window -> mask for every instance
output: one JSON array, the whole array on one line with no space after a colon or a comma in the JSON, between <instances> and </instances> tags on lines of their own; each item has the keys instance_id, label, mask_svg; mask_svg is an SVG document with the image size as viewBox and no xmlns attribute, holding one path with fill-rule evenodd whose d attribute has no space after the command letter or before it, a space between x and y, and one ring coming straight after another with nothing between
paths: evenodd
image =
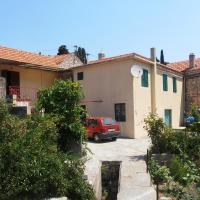
<instances>
[{"instance_id":1,"label":"window","mask_svg":"<svg viewBox=\"0 0 200 200\"><path fill-rule=\"evenodd\" d=\"M83 72L78 72L77 75L77 80L83 80L84 76Z\"/></svg>"},{"instance_id":2,"label":"window","mask_svg":"<svg viewBox=\"0 0 200 200\"><path fill-rule=\"evenodd\" d=\"M97 126L98 124L98 120L94 119L91 119L87 121L87 125L90 126Z\"/></svg>"},{"instance_id":3,"label":"window","mask_svg":"<svg viewBox=\"0 0 200 200\"><path fill-rule=\"evenodd\" d=\"M110 118L104 118L103 120L103 124L106 125L116 125L117 122L114 120Z\"/></svg>"},{"instance_id":4,"label":"window","mask_svg":"<svg viewBox=\"0 0 200 200\"><path fill-rule=\"evenodd\" d=\"M125 122L126 120L125 104L126 103L117 103L119 104L115 104L115 120L119 122Z\"/></svg>"},{"instance_id":5,"label":"window","mask_svg":"<svg viewBox=\"0 0 200 200\"><path fill-rule=\"evenodd\" d=\"M163 74L163 91L168 91L168 78L167 74Z\"/></svg>"},{"instance_id":6,"label":"window","mask_svg":"<svg viewBox=\"0 0 200 200\"><path fill-rule=\"evenodd\" d=\"M165 114L164 119L164 120L167 126L172 127L172 110L170 109L165 109L164 112L164 116Z\"/></svg>"},{"instance_id":7,"label":"window","mask_svg":"<svg viewBox=\"0 0 200 200\"><path fill-rule=\"evenodd\" d=\"M173 77L173 92L176 93L177 91L177 84L176 77Z\"/></svg>"},{"instance_id":8,"label":"window","mask_svg":"<svg viewBox=\"0 0 200 200\"><path fill-rule=\"evenodd\" d=\"M143 68L143 73L141 79L141 83L142 87L148 87L148 70L144 69Z\"/></svg>"}]
</instances>

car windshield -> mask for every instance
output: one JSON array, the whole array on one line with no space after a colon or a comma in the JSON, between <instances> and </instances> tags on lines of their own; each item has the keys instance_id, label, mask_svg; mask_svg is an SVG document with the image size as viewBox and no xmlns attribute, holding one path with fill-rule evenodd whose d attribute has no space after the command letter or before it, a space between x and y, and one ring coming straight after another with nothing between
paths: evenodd
<instances>
[{"instance_id":1,"label":"car windshield","mask_svg":"<svg viewBox=\"0 0 200 200\"><path fill-rule=\"evenodd\" d=\"M103 124L106 125L113 125L117 124L117 122L111 118L104 118L103 120Z\"/></svg>"}]
</instances>

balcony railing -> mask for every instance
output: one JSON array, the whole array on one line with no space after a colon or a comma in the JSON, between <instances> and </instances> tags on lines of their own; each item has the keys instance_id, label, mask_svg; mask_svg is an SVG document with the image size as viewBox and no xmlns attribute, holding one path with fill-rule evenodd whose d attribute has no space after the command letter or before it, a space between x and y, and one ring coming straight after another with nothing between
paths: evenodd
<instances>
[{"instance_id":1,"label":"balcony railing","mask_svg":"<svg viewBox=\"0 0 200 200\"><path fill-rule=\"evenodd\" d=\"M9 96L15 97L18 102L24 102L22 101L30 102L31 105L33 105L36 101L38 97L38 89L34 88L23 87L15 86L9 86Z\"/></svg>"}]
</instances>

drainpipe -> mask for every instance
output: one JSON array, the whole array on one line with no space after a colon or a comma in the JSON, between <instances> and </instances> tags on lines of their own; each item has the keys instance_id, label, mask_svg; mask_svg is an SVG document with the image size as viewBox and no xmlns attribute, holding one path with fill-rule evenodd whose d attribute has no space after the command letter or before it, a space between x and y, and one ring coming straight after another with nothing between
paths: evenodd
<instances>
[{"instance_id":1,"label":"drainpipe","mask_svg":"<svg viewBox=\"0 0 200 200\"><path fill-rule=\"evenodd\" d=\"M156 49L154 48L152 48L150 49L151 61L154 62L152 69L151 78L151 111L152 113L156 113L156 77L157 69L156 54Z\"/></svg>"}]
</instances>

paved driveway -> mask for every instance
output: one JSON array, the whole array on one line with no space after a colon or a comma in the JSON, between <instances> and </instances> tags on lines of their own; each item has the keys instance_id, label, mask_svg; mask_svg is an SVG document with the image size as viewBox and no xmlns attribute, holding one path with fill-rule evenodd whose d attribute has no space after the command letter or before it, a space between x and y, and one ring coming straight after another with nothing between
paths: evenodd
<instances>
[{"instance_id":1,"label":"paved driveway","mask_svg":"<svg viewBox=\"0 0 200 200\"><path fill-rule=\"evenodd\" d=\"M99 143L95 143L91 141L89 143L88 141L88 146L91 151L94 155L90 154L90 156L99 160L104 161L108 160L109 161L115 160L118 161L129 160L142 159L146 153L146 151L150 143L150 139L124 139L118 138L117 141L107 141Z\"/></svg>"},{"instance_id":2,"label":"paved driveway","mask_svg":"<svg viewBox=\"0 0 200 200\"><path fill-rule=\"evenodd\" d=\"M156 193L154 188L151 184L150 177L148 173L146 173L146 164L144 158L147 149L150 144L150 139L122 139L120 138L116 141L109 141L98 143L88 142L88 146L91 151L89 155L90 160L87 162L86 169L86 173L88 177L98 194L97 196L101 195L100 194L100 187L101 183L99 181L100 173L100 169L99 171L101 165L97 165L99 161L121 161L119 184L118 200L156 200Z\"/></svg>"}]
</instances>

